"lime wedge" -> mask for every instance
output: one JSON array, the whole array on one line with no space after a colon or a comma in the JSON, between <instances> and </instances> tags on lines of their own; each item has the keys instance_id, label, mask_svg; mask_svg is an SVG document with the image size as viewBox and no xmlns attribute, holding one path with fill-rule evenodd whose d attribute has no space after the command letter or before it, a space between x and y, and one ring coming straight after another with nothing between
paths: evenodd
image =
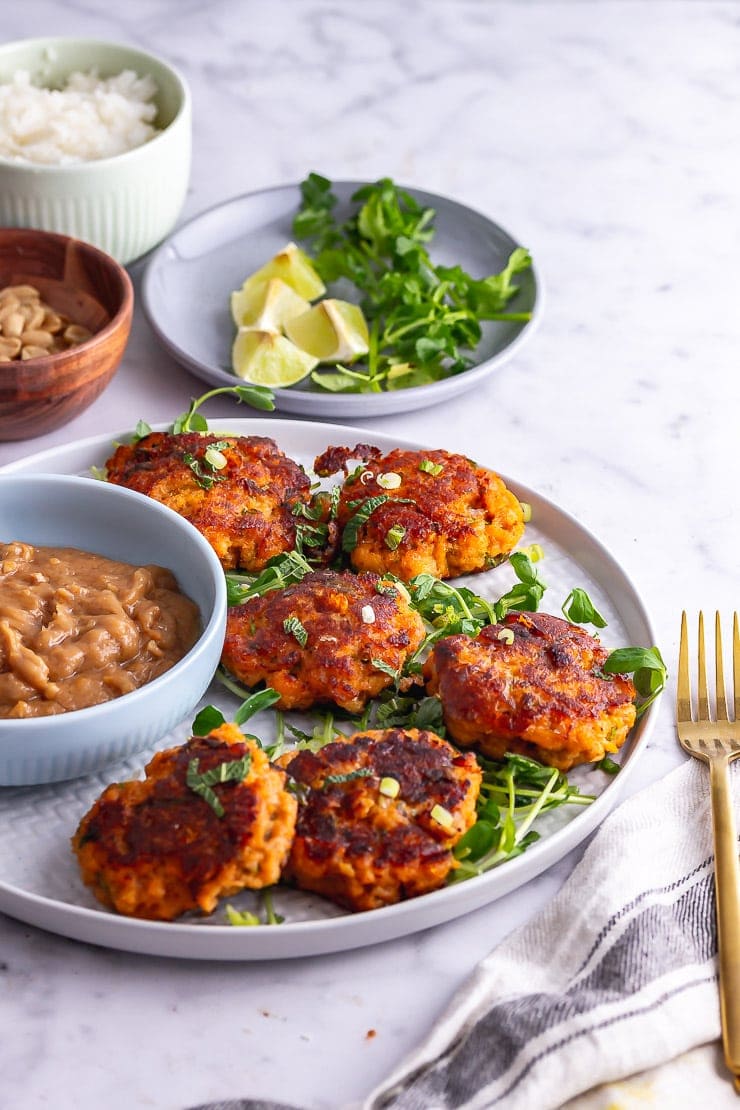
<instances>
[{"instance_id":1,"label":"lime wedge","mask_svg":"<svg viewBox=\"0 0 740 1110\"><path fill-rule=\"evenodd\" d=\"M273 387L286 387L294 384L306 377L317 364L318 360L294 345L290 340L275 332L247 327L240 327L232 347L232 367L236 375L248 383Z\"/></svg>"},{"instance_id":2,"label":"lime wedge","mask_svg":"<svg viewBox=\"0 0 740 1110\"><path fill-rule=\"evenodd\" d=\"M285 332L294 344L323 362L350 362L368 352L369 338L367 323L359 306L345 301L326 298L301 315L286 321Z\"/></svg>"},{"instance_id":3,"label":"lime wedge","mask_svg":"<svg viewBox=\"0 0 740 1110\"><path fill-rule=\"evenodd\" d=\"M262 330L279 332L283 330L285 322L292 317L305 313L310 307L309 301L299 295L293 288L280 278L274 278L253 285L248 282L240 289L232 293L230 301L232 317L237 327L250 326Z\"/></svg>"},{"instance_id":4,"label":"lime wedge","mask_svg":"<svg viewBox=\"0 0 740 1110\"><path fill-rule=\"evenodd\" d=\"M311 302L325 292L325 286L315 269L309 257L295 243L290 242L267 263L248 277L243 284L241 293L252 291L273 278L279 278L300 296Z\"/></svg>"}]
</instances>

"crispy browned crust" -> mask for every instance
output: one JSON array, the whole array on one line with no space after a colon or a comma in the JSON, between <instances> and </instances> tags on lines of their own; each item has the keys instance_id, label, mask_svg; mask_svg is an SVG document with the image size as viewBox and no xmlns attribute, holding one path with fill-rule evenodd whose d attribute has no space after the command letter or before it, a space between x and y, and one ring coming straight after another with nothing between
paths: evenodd
<instances>
[{"instance_id":1,"label":"crispy browned crust","mask_svg":"<svg viewBox=\"0 0 740 1110\"><path fill-rule=\"evenodd\" d=\"M589 632L547 613L509 613L502 623L485 627L475 639L461 634L439 640L423 668L428 692L440 696L447 730L458 745L473 747L496 759L508 751L523 753L565 771L577 764L595 761L619 749L635 721L635 687L625 675L602 675L601 668L609 653Z\"/></svg>"},{"instance_id":2,"label":"crispy browned crust","mask_svg":"<svg viewBox=\"0 0 740 1110\"><path fill-rule=\"evenodd\" d=\"M83 818L71 842L85 882L103 904L127 916L169 921L192 909L210 914L220 898L247 888L258 889L277 883L289 850L295 826L296 801L285 789L285 773L271 766L262 750L232 725L223 725L206 737L193 738L182 746L157 753L146 767L146 779L110 785ZM219 783L213 789L225 811L220 818L208 802L185 784L190 760L197 759L200 774L224 762L241 759L248 752L252 760L244 781Z\"/></svg>"},{"instance_id":3,"label":"crispy browned crust","mask_svg":"<svg viewBox=\"0 0 740 1110\"><path fill-rule=\"evenodd\" d=\"M523 510L517 499L493 471L480 467L464 456L440 450L394 450L381 458L361 444L354 449L330 448L314 462L320 473L329 473L353 458L366 460L362 474L347 477L342 488L338 516L340 528L344 529L363 501L380 495L387 498L359 529L356 545L349 555L355 569L379 573L390 572L407 581L420 572L444 578L485 570L514 548L524 532ZM377 481L378 476L390 473L399 475L402 483L392 490ZM403 537L395 548L389 532L395 526L404 530ZM443 468L436 475L419 468L424 461Z\"/></svg>"},{"instance_id":4,"label":"crispy browned crust","mask_svg":"<svg viewBox=\"0 0 740 1110\"><path fill-rule=\"evenodd\" d=\"M281 695L278 709L307 709L314 705L335 704L351 712L357 712L393 682L393 678L375 665L376 661L397 672L425 636L424 622L395 588L378 592L379 576L326 570L308 573L302 581L251 599L229 610L222 661L228 670L249 688L263 681ZM291 618L298 618L308 636L304 647L284 625ZM363 610L374 617L373 622L363 619Z\"/></svg>"},{"instance_id":5,"label":"crispy browned crust","mask_svg":"<svg viewBox=\"0 0 740 1110\"><path fill-rule=\"evenodd\" d=\"M284 760L290 777L303 786L295 837L284 876L303 889L314 891L352 911L370 910L423 894L441 886L455 863L451 850L473 822L482 773L472 753L460 753L438 736L427 731L391 729L367 731L328 745L317 752L303 751ZM378 789L384 777L399 782L398 796L389 798ZM451 815L450 827L440 824L431 813L439 805Z\"/></svg>"},{"instance_id":6,"label":"crispy browned crust","mask_svg":"<svg viewBox=\"0 0 740 1110\"><path fill-rule=\"evenodd\" d=\"M310 481L301 467L283 453L271 438L256 436L240 437L193 433L174 434L154 432L132 445L120 445L106 464L108 480L146 494L170 507L188 519L210 542L226 570L237 569L259 573L270 558L293 548L296 540L296 519L291 510L296 503L310 501ZM206 465L204 457L207 446L218 444L228 463L222 470L214 471ZM188 457L195 461L210 487L206 489L187 461Z\"/></svg>"}]
</instances>

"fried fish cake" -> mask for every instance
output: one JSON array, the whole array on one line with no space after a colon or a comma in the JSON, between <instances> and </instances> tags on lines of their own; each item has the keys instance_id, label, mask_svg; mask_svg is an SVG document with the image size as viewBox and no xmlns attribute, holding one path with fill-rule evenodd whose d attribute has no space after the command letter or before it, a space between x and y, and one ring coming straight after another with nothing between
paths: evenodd
<instances>
[{"instance_id":1,"label":"fried fish cake","mask_svg":"<svg viewBox=\"0 0 740 1110\"><path fill-rule=\"evenodd\" d=\"M302 889L315 892L352 911L370 910L440 888L455 864L451 849L475 821L475 808L482 776L473 753L461 753L434 733L416 730L391 729L362 732L313 752L304 750L284 761L289 775L298 784L299 810L295 836L284 877Z\"/></svg>"},{"instance_id":2,"label":"fried fish cake","mask_svg":"<svg viewBox=\"0 0 740 1110\"><path fill-rule=\"evenodd\" d=\"M297 520L293 511L296 506L310 502L310 480L301 467L282 452L271 438L258 436L221 436L191 432L177 434L152 432L133 444L119 446L106 464L108 480L146 494L172 508L198 528L213 547L226 570L262 571L269 558L295 548Z\"/></svg>"},{"instance_id":3,"label":"fried fish cake","mask_svg":"<svg viewBox=\"0 0 740 1110\"><path fill-rule=\"evenodd\" d=\"M185 745L157 753L146 767L146 779L109 785L80 823L72 841L84 881L103 904L132 917L169 921L190 910L212 913L219 899L246 889L258 889L277 883L290 847L296 820L296 801L285 788L285 773L271 766L264 752L233 725L223 725L205 737L193 737ZM193 789L209 771L226 778L211 785L211 801Z\"/></svg>"},{"instance_id":4,"label":"fried fish cake","mask_svg":"<svg viewBox=\"0 0 740 1110\"><path fill-rule=\"evenodd\" d=\"M422 619L393 585L382 583L378 575L322 570L309 573L302 580L229 609L222 663L239 681L250 687L263 681L281 695L278 709L307 709L316 704L336 704L351 712L357 712L393 682L393 672L398 672L426 634Z\"/></svg>"},{"instance_id":5,"label":"fried fish cake","mask_svg":"<svg viewBox=\"0 0 740 1110\"><path fill-rule=\"evenodd\" d=\"M343 534L343 545L354 568L380 573L389 572L406 581L423 572L444 579L487 569L514 549L524 530L524 515L519 501L494 472L479 466L464 456L441 450L420 451L397 449L385 455L365 444L353 448L330 448L314 462L316 473L322 476L334 473L353 459L362 459L365 465L346 477L340 495L338 521Z\"/></svg>"},{"instance_id":6,"label":"fried fish cake","mask_svg":"<svg viewBox=\"0 0 740 1110\"><path fill-rule=\"evenodd\" d=\"M458 634L438 641L424 666L427 691L440 697L447 731L458 745L477 748L495 759L510 751L525 754L566 772L575 765L599 760L606 754L619 750L635 720L635 686L626 675L603 675L601 668L609 653L590 633L558 617L542 613L510 612L501 624L488 625L474 638Z\"/></svg>"}]
</instances>

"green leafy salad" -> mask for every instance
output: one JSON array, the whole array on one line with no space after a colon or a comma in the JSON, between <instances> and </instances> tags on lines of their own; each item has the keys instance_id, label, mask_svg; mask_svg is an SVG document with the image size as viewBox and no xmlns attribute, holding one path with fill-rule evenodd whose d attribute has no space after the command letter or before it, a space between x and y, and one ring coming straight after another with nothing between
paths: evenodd
<instances>
[{"instance_id":1,"label":"green leafy salad","mask_svg":"<svg viewBox=\"0 0 740 1110\"><path fill-rule=\"evenodd\" d=\"M337 200L329 180L313 172L301 184L302 202L293 222L293 234L304 243L319 276L328 284L344 279L351 286L369 324L369 350L362 360L330 369L315 369L310 376L315 385L334 392L376 392L429 384L464 371L474 364L474 352L482 337L483 321L529 321L530 311L510 312L507 307L517 292L516 276L531 267L531 256L519 246L511 254L500 273L474 279L460 266L443 266L434 262L430 252L435 233L435 210L421 206L413 196L386 178L358 189L350 199L355 207L350 217L340 223L335 216Z\"/></svg>"}]
</instances>

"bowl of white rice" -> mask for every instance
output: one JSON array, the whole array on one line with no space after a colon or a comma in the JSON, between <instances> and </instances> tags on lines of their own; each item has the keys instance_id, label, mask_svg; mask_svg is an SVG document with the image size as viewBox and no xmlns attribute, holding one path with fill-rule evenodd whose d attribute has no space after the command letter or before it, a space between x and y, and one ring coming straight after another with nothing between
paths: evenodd
<instances>
[{"instance_id":1,"label":"bowl of white rice","mask_svg":"<svg viewBox=\"0 0 740 1110\"><path fill-rule=\"evenodd\" d=\"M124 264L143 256L173 229L182 208L189 182L191 149L191 104L187 85L177 70L157 57L128 45L87 39L57 37L24 40L0 46L0 227L27 227L57 232L90 242Z\"/></svg>"}]
</instances>

